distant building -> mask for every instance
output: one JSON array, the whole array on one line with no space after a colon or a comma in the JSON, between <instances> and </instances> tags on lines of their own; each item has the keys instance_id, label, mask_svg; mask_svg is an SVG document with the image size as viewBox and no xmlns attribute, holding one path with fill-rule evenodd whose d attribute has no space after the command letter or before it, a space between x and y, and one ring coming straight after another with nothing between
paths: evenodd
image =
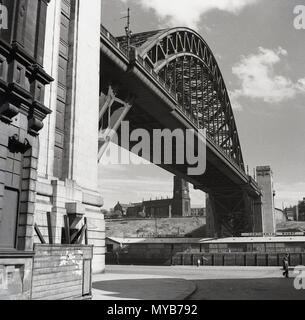
<instances>
[{"instance_id":1,"label":"distant building","mask_svg":"<svg viewBox=\"0 0 305 320\"><path fill-rule=\"evenodd\" d=\"M116 206L115 206L113 211L114 213L114 215L119 215L117 216L123 217L127 215L127 213L128 209L132 206L127 204L121 204L119 201Z\"/></svg>"},{"instance_id":2,"label":"distant building","mask_svg":"<svg viewBox=\"0 0 305 320\"><path fill-rule=\"evenodd\" d=\"M144 201L143 204L143 212L145 213L145 217L148 218L163 218L172 217L173 201L172 199L158 199L156 200Z\"/></svg>"},{"instance_id":3,"label":"distant building","mask_svg":"<svg viewBox=\"0 0 305 320\"><path fill-rule=\"evenodd\" d=\"M174 194L173 198L151 200L145 201L139 203L121 204L119 201L113 209L113 213L107 216L107 218L126 218L130 219L143 218L163 218L186 217L202 217L206 216L206 209L202 207L197 207L191 208L191 201L190 196L189 187L188 183L184 180L174 176Z\"/></svg>"},{"instance_id":4,"label":"distant building","mask_svg":"<svg viewBox=\"0 0 305 320\"><path fill-rule=\"evenodd\" d=\"M202 207L195 207L191 208L191 216L196 217L205 217L206 215L206 208Z\"/></svg>"},{"instance_id":5,"label":"distant building","mask_svg":"<svg viewBox=\"0 0 305 320\"><path fill-rule=\"evenodd\" d=\"M124 215L125 218L141 218L141 217L145 218L146 216L145 211L145 207L143 204L143 202L139 203L132 203L128 205L124 205L126 212Z\"/></svg>"},{"instance_id":6,"label":"distant building","mask_svg":"<svg viewBox=\"0 0 305 320\"><path fill-rule=\"evenodd\" d=\"M206 217L206 209L203 207L191 207L191 203L188 183L184 180L174 176L174 194L173 198L149 200L139 203L121 204L119 201L116 205L106 217L109 219L116 219L125 218L129 219L146 218L163 218L186 217Z\"/></svg>"},{"instance_id":7,"label":"distant building","mask_svg":"<svg viewBox=\"0 0 305 320\"><path fill-rule=\"evenodd\" d=\"M122 212L118 211L115 211L114 208L113 208L108 211L106 210L104 211L104 215L105 219L121 219L123 217Z\"/></svg>"},{"instance_id":8,"label":"distant building","mask_svg":"<svg viewBox=\"0 0 305 320\"><path fill-rule=\"evenodd\" d=\"M186 181L175 176L174 181L173 199L160 199L147 201L143 201L142 208L142 212L145 213L145 217L150 218L156 218L187 217L191 216L191 203L189 191L189 185Z\"/></svg>"},{"instance_id":9,"label":"distant building","mask_svg":"<svg viewBox=\"0 0 305 320\"><path fill-rule=\"evenodd\" d=\"M288 208L283 209L285 210L284 211L287 217L288 221L295 221L297 220L296 211L296 206L292 207L292 206Z\"/></svg>"},{"instance_id":10,"label":"distant building","mask_svg":"<svg viewBox=\"0 0 305 320\"><path fill-rule=\"evenodd\" d=\"M174 179L174 194L173 198L169 199L158 199L154 200L144 201L140 203L132 203L128 205L118 203L114 208L114 214L122 217L131 218L160 218L183 217L192 217L191 203L189 191L189 186L186 181L175 176ZM201 211L196 209L194 212L197 216Z\"/></svg>"},{"instance_id":11,"label":"distant building","mask_svg":"<svg viewBox=\"0 0 305 320\"><path fill-rule=\"evenodd\" d=\"M303 200L299 202L298 209L298 221L305 221L305 198L303 198Z\"/></svg>"},{"instance_id":12,"label":"distant building","mask_svg":"<svg viewBox=\"0 0 305 320\"><path fill-rule=\"evenodd\" d=\"M285 209L284 211L288 218L288 221L305 221L305 198L302 199L304 200L299 201L298 205L294 206L290 206L290 207Z\"/></svg>"}]
</instances>

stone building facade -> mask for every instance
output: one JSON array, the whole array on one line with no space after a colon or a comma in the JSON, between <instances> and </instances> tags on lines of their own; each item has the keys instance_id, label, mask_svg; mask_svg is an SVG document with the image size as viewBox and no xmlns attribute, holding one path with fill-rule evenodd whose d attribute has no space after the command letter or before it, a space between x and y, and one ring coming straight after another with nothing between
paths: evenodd
<instances>
[{"instance_id":1,"label":"stone building facade","mask_svg":"<svg viewBox=\"0 0 305 320\"><path fill-rule=\"evenodd\" d=\"M189 188L189 184L184 180L174 175L174 183L173 198L150 200L139 203L126 205L127 204L122 204L121 205L119 201L114 208L114 213L119 217L124 218L161 218L184 217L188 217L192 216L191 202Z\"/></svg>"},{"instance_id":2,"label":"stone building facade","mask_svg":"<svg viewBox=\"0 0 305 320\"><path fill-rule=\"evenodd\" d=\"M26 299L30 296L32 272L34 223L39 151L39 134L43 126L44 119L49 115L51 111L44 97L49 84L53 79L43 68L44 59L45 25L48 4L49 0L33 0L29 1L1 0L0 52L0 297L9 297L13 299Z\"/></svg>"},{"instance_id":3,"label":"stone building facade","mask_svg":"<svg viewBox=\"0 0 305 320\"><path fill-rule=\"evenodd\" d=\"M44 102L52 112L47 118L39 139L40 145L38 167L38 174L37 193L35 211L35 220L43 235L47 237L47 213L50 213L54 241L57 245L63 242L64 215L79 216L79 223L72 228L80 229L84 223L83 217L87 218L89 244L94 246L93 272L103 272L104 268L105 242L105 232L104 217L101 211L103 201L98 189L98 128L99 110L100 28L101 0L90 0L90 6L87 0L52 0L49 5L46 21L45 54L44 53L45 68L54 80L45 93Z\"/></svg>"}]
</instances>

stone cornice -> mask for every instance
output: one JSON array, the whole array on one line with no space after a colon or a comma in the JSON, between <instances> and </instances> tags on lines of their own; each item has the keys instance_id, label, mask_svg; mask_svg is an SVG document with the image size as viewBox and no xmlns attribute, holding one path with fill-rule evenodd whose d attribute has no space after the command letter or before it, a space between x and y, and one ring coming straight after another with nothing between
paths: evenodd
<instances>
[{"instance_id":1,"label":"stone cornice","mask_svg":"<svg viewBox=\"0 0 305 320\"><path fill-rule=\"evenodd\" d=\"M33 64L31 67L32 72L32 76L34 77L43 84L45 85L49 84L54 81L54 79L46 73L44 69L42 68L37 64Z\"/></svg>"},{"instance_id":2,"label":"stone cornice","mask_svg":"<svg viewBox=\"0 0 305 320\"><path fill-rule=\"evenodd\" d=\"M0 53L6 56L10 54L12 48L11 47L7 42L1 39L0 40Z\"/></svg>"},{"instance_id":3,"label":"stone cornice","mask_svg":"<svg viewBox=\"0 0 305 320\"><path fill-rule=\"evenodd\" d=\"M1 61L3 65L0 82L0 119L6 123L11 123L12 119L19 113L24 114L28 120L28 131L31 135L36 136L43 126L42 122L51 111L47 107L43 105L44 97L44 87L52 82L53 78L46 73L42 66L43 60L45 34L46 12L46 6L51 0L39 0L38 7L31 7L27 1L18 1L12 10L14 14L14 33L9 36L6 40L0 39L0 47ZM35 39L35 43L26 41L27 31ZM37 14L37 19L31 21L31 14ZM10 44L8 39L14 39ZM26 25L30 27L25 28Z\"/></svg>"},{"instance_id":4,"label":"stone cornice","mask_svg":"<svg viewBox=\"0 0 305 320\"><path fill-rule=\"evenodd\" d=\"M36 62L34 58L25 51L19 43L15 42L13 42L11 46L10 45L11 49L10 51L14 58L27 67L28 67L37 63Z\"/></svg>"},{"instance_id":5,"label":"stone cornice","mask_svg":"<svg viewBox=\"0 0 305 320\"><path fill-rule=\"evenodd\" d=\"M30 252L25 251L11 250L0 249L0 262L1 260L1 259L14 258L33 258L33 257L35 254L35 252L29 251Z\"/></svg>"},{"instance_id":6,"label":"stone cornice","mask_svg":"<svg viewBox=\"0 0 305 320\"><path fill-rule=\"evenodd\" d=\"M7 99L12 102L15 101L19 104L19 103L23 103L27 105L29 105L31 104L31 100L33 97L31 93L20 86L16 83L9 83L8 86L7 95L11 98Z\"/></svg>"}]
</instances>

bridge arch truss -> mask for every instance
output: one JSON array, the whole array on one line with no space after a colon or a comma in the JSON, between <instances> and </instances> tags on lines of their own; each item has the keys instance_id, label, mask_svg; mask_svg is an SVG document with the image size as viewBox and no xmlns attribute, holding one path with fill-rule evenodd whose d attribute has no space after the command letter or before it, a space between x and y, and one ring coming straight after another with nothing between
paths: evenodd
<instances>
[{"instance_id":1,"label":"bridge arch truss","mask_svg":"<svg viewBox=\"0 0 305 320\"><path fill-rule=\"evenodd\" d=\"M201 36L193 30L186 28L175 28L171 29L136 34L132 37L130 42L131 48L135 48L137 53L148 67L153 69L162 78L166 85L170 90L176 94L178 102L186 112L190 114L197 124L199 129L207 129L207 135L244 171L244 165L238 133L232 108L226 87L222 75L215 58L210 48ZM123 46L127 47L127 39L124 37L118 39Z\"/></svg>"}]
</instances>

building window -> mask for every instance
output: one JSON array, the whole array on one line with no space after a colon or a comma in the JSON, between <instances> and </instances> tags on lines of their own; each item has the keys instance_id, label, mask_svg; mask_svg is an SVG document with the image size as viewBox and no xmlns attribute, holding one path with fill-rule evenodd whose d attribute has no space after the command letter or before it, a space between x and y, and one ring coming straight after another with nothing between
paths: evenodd
<instances>
[{"instance_id":1,"label":"building window","mask_svg":"<svg viewBox=\"0 0 305 320\"><path fill-rule=\"evenodd\" d=\"M19 84L21 84L22 71L22 67L21 69L18 65L17 67L16 74L16 82Z\"/></svg>"},{"instance_id":2,"label":"building window","mask_svg":"<svg viewBox=\"0 0 305 320\"><path fill-rule=\"evenodd\" d=\"M107 253L113 253L113 248L114 250L113 245L114 244L109 244L105 247L107 247Z\"/></svg>"}]
</instances>

